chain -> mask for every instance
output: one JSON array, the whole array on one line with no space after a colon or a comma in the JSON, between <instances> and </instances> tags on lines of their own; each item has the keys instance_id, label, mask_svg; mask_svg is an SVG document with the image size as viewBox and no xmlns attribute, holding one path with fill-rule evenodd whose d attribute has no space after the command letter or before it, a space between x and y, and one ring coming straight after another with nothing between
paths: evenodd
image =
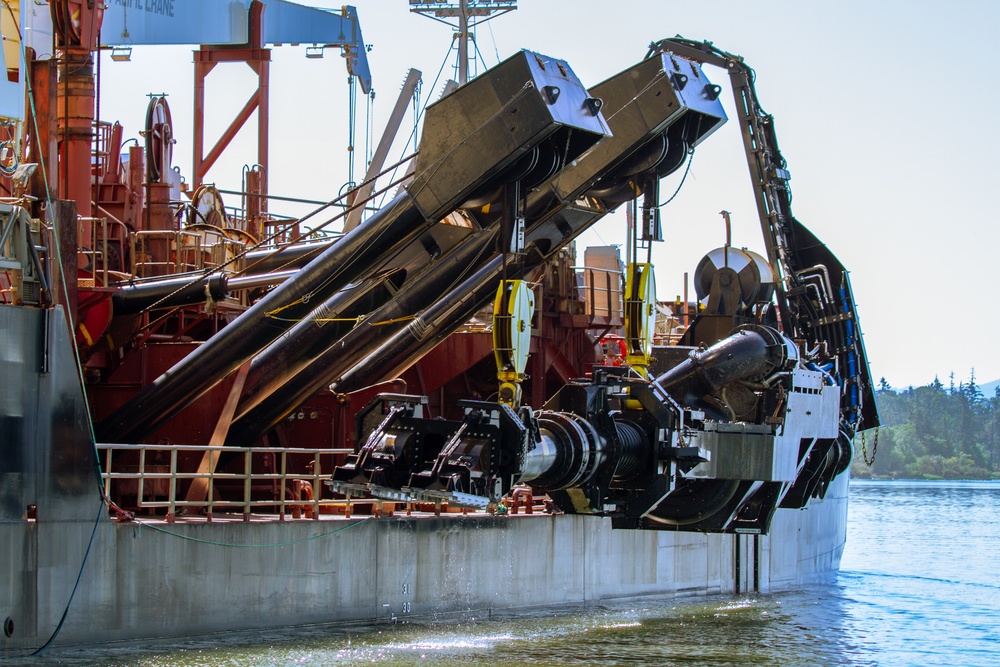
<instances>
[{"instance_id":1,"label":"chain","mask_svg":"<svg viewBox=\"0 0 1000 667\"><path fill-rule=\"evenodd\" d=\"M870 460L867 454L865 432L861 432L861 440L863 459L865 463L868 467L872 467L875 461L878 443L879 433L880 427L876 426L874 435L872 452Z\"/></svg>"}]
</instances>

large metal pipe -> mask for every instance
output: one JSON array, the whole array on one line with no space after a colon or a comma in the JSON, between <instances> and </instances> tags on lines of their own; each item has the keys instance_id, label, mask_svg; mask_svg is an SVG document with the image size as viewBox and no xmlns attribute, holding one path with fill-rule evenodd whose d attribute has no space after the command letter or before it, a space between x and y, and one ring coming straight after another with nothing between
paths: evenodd
<instances>
[{"instance_id":1,"label":"large metal pipe","mask_svg":"<svg viewBox=\"0 0 1000 667\"><path fill-rule=\"evenodd\" d=\"M629 168L628 159L651 142L659 141L661 134L678 127L678 145L694 146L723 123L726 117L720 101L704 98L699 91L677 91L667 71L674 72L674 62L667 56L658 56L637 64L593 88L593 96L603 99L612 134L545 183L528 193L525 211L544 211L536 220L530 221L526 241L530 250L519 265L508 268L507 278L522 278L562 247L606 214L611 205L586 206L577 199L602 179L614 177L619 167ZM360 364L332 383L331 389L343 392L352 391L402 372L492 300L502 269L500 258L496 257L461 285L425 311L379 347Z\"/></svg>"},{"instance_id":2,"label":"large metal pipe","mask_svg":"<svg viewBox=\"0 0 1000 667\"><path fill-rule=\"evenodd\" d=\"M498 282L504 275L504 256L496 255L472 275L419 314L389 338L380 340L381 344L356 365L330 384L330 390L344 393L351 392L402 373L491 302L495 295ZM560 216L549 217L549 221L559 218L555 226L544 225L544 234L538 226L532 233L533 242L523 257L507 256L506 275L508 279L522 279L558 250L559 242L569 242L577 234L606 213L602 208L588 214L578 211L567 219Z\"/></svg>"},{"instance_id":3,"label":"large metal pipe","mask_svg":"<svg viewBox=\"0 0 1000 667\"><path fill-rule=\"evenodd\" d=\"M366 222L343 236L293 277L264 297L226 328L133 397L97 427L98 439L111 442L135 442L144 438L222 380L308 312L310 299L327 297L418 238L428 227L493 179L501 184L506 169L544 140L556 141L574 159L609 131L590 98L567 64L525 51L510 58L428 109L414 183Z\"/></svg>"},{"instance_id":4,"label":"large metal pipe","mask_svg":"<svg viewBox=\"0 0 1000 667\"><path fill-rule=\"evenodd\" d=\"M217 300L224 299L228 293L228 277L224 274L213 274L198 278L187 276L160 280L123 287L112 295L113 312L116 316L139 313L151 307L166 308L204 302L210 299Z\"/></svg>"},{"instance_id":5,"label":"large metal pipe","mask_svg":"<svg viewBox=\"0 0 1000 667\"><path fill-rule=\"evenodd\" d=\"M351 392L388 377L394 377L403 372L464 323L494 298L498 281L503 275L503 256L496 256L455 289L409 321L409 323L367 356L364 360L350 369L331 384L330 389L339 392ZM513 266L508 266L508 277L513 278L523 277L524 273L540 265L544 258L535 251L524 260L525 271L515 271ZM509 264L513 264L513 256L508 256Z\"/></svg>"},{"instance_id":6,"label":"large metal pipe","mask_svg":"<svg viewBox=\"0 0 1000 667\"><path fill-rule=\"evenodd\" d=\"M244 391L228 441L232 443L252 441L279 422L285 416L363 359L402 327L405 319L423 311L439 300L450 298L445 293L466 275L480 267L496 253L491 247L498 227L495 223L474 237L458 244L443 258L433 263L422 273L409 279L394 299L366 317L361 324L342 338L326 336L327 346L315 345L307 323L299 324L262 354L282 358L284 362L271 364L262 383L253 382L255 371L252 366L248 380L249 388ZM534 169L520 173L532 186L539 184L532 180ZM555 170L547 168L544 175L549 176ZM487 282L487 289L496 289Z\"/></svg>"},{"instance_id":7,"label":"large metal pipe","mask_svg":"<svg viewBox=\"0 0 1000 667\"><path fill-rule=\"evenodd\" d=\"M353 327L350 322L372 311L372 301L383 302L402 280L401 270L390 275L370 279L337 292L290 329L286 335L279 338L253 359L245 383L237 414L244 412L284 385L318 356L328 349L330 341L336 340ZM292 385L299 391L303 378L296 377Z\"/></svg>"},{"instance_id":8,"label":"large metal pipe","mask_svg":"<svg viewBox=\"0 0 1000 667\"><path fill-rule=\"evenodd\" d=\"M245 259L246 268L243 274L252 275L297 269L301 268L321 254L340 238L326 241L298 243L279 249L255 250L247 253Z\"/></svg>"},{"instance_id":9,"label":"large metal pipe","mask_svg":"<svg viewBox=\"0 0 1000 667\"><path fill-rule=\"evenodd\" d=\"M613 134L548 181L529 192L525 209L533 219L528 221L528 241L537 248L520 267L509 267L508 278L523 277L543 261L545 256L567 242L605 214L606 209L583 210L571 204L596 183L621 169L634 174L634 155L644 152L650 143L664 143L664 132L679 120L698 118L680 128L677 145L693 146L726 120L720 103L695 97L689 101L676 91L663 68L674 65L662 56L639 63L593 88L592 95L604 100ZM229 442L254 441L309 397L331 383L339 391L350 391L403 371L492 300L501 273L500 258L494 257L481 271L448 294L421 289L422 294L439 298L437 303L410 300L404 314L420 313L409 326L352 332L297 377L289 378L276 397L265 399L258 408L247 402L240 406L244 411L232 428ZM398 310L373 316L371 321L384 321L399 317ZM652 160L646 167L654 170L660 164Z\"/></svg>"},{"instance_id":10,"label":"large metal pipe","mask_svg":"<svg viewBox=\"0 0 1000 667\"><path fill-rule=\"evenodd\" d=\"M298 271L291 270L287 271L281 271L248 275L230 276L228 279L228 287L231 292L242 290L255 289L280 284L295 275Z\"/></svg>"},{"instance_id":11,"label":"large metal pipe","mask_svg":"<svg viewBox=\"0 0 1000 667\"><path fill-rule=\"evenodd\" d=\"M407 193L403 192L368 221L328 249L296 275L269 293L221 331L140 392L101 423L97 428L98 440L109 442L138 442L226 377L248 359L279 336L308 311L308 301L315 297L320 298L345 286L359 271L367 268L380 256L416 234L426 224Z\"/></svg>"},{"instance_id":12,"label":"large metal pipe","mask_svg":"<svg viewBox=\"0 0 1000 667\"><path fill-rule=\"evenodd\" d=\"M137 314L151 308L168 308L222 300L233 292L277 285L294 276L296 271L257 274L248 276L232 276L222 273L194 277L188 276L162 279L128 285L123 287L111 296L114 316Z\"/></svg>"},{"instance_id":13,"label":"large metal pipe","mask_svg":"<svg viewBox=\"0 0 1000 667\"><path fill-rule=\"evenodd\" d=\"M279 422L289 413L375 351L379 344L404 327L408 318L431 303L442 303L441 295L473 267L479 264L479 259L489 247L494 237L493 233L484 232L464 243L457 252L437 261L420 274L409 280L393 299L373 312L332 346L306 360L283 374L276 365L273 375L257 391L245 392L237 410L237 417L230 429L227 443L244 444L254 441ZM299 348L298 343L282 341L282 347Z\"/></svg>"},{"instance_id":14,"label":"large metal pipe","mask_svg":"<svg viewBox=\"0 0 1000 667\"><path fill-rule=\"evenodd\" d=\"M252 422L269 428L356 363L401 327L404 320L429 307L457 282L487 261L496 251L490 247L498 226L494 224L450 248L444 258L433 262L422 272L409 279L392 301L383 305L343 338L331 334L332 327L323 328L323 319L341 311L341 295L334 295L326 305L316 310L254 359L237 413L238 419L264 401L268 404L255 411ZM559 170L551 145L546 145L546 151L536 150L513 168L515 178L523 178L525 188L533 188ZM236 442L249 437L237 420L230 442ZM539 160L541 153L551 154Z\"/></svg>"},{"instance_id":15,"label":"large metal pipe","mask_svg":"<svg viewBox=\"0 0 1000 667\"><path fill-rule=\"evenodd\" d=\"M798 362L798 350L794 343L778 331L767 326L750 325L740 328L733 334L704 350L692 351L687 359L659 376L655 382L677 399L685 402L717 393L722 387L737 381L761 382L776 372L792 368Z\"/></svg>"}]
</instances>

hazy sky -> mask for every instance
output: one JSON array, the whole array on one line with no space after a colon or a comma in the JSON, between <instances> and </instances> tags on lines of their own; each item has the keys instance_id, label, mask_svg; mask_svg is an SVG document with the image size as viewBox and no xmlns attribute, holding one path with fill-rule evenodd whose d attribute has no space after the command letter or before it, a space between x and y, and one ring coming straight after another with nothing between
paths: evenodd
<instances>
[{"instance_id":1,"label":"hazy sky","mask_svg":"<svg viewBox=\"0 0 1000 667\"><path fill-rule=\"evenodd\" d=\"M489 66L523 47L567 60L585 86L595 84L644 58L649 42L679 34L742 55L757 72L757 88L764 110L774 115L780 147L792 173L793 214L829 246L850 271L874 378L884 377L894 386L921 385L954 372L957 381L967 379L973 367L980 383L1000 378L998 282L1000 243L1000 214L993 198L1000 187L997 74L993 56L1000 4L991 0L921 1L762 1L673 2L666 0L520 0L519 9L483 25L478 32L479 48ZM271 73L271 193L327 200L333 198L347 178L347 83L343 60L332 49L323 60L305 60L302 46L275 48ZM733 212L734 244L763 251L744 155L730 97L725 98L731 121L697 150L685 187L663 214L666 240L654 252L660 299L681 294L683 272L692 272L702 255L725 241L720 209ZM423 70L425 100L439 93L430 86L448 56L452 35L446 26L408 12L407 0L354 0L367 42L376 95L373 126L377 140L409 66ZM149 92L168 92L174 120L175 164L191 174L191 48L136 47L130 63L103 62L102 119L121 118L129 137L139 132ZM231 65L218 67L208 82L208 114L222 111L230 116L208 126L213 141L250 94L248 68ZM208 178L224 188L238 189L242 164L255 162L255 153L245 147L221 160ZM584 237L586 244L624 244L623 219L614 215ZM364 148L364 100L359 102L358 153ZM728 85L724 72L707 69L714 83ZM672 193L680 174L665 179L661 191ZM343 3L317 1L314 6L338 7Z\"/></svg>"}]
</instances>

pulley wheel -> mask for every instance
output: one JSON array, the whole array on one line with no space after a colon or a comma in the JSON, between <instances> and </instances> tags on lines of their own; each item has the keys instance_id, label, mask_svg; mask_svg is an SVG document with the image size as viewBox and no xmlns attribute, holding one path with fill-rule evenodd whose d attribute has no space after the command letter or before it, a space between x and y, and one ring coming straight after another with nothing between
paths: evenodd
<instances>
[{"instance_id":1,"label":"pulley wheel","mask_svg":"<svg viewBox=\"0 0 1000 667\"><path fill-rule=\"evenodd\" d=\"M725 266L737 272L742 300L746 304L769 301L774 287L773 273L764 258L757 254L740 248L724 247L711 250L698 264L694 273L694 285L697 297L700 301L709 295L714 277L717 271Z\"/></svg>"}]
</instances>

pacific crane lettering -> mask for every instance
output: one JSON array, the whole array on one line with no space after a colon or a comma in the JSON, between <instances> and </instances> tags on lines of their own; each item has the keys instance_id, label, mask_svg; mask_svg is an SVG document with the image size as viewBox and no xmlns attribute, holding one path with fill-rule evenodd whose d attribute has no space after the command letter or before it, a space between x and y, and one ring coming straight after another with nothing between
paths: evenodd
<instances>
[{"instance_id":1,"label":"pacific crane lettering","mask_svg":"<svg viewBox=\"0 0 1000 667\"><path fill-rule=\"evenodd\" d=\"M158 15L174 17L174 0L114 0L112 5L129 9L135 9Z\"/></svg>"}]
</instances>

